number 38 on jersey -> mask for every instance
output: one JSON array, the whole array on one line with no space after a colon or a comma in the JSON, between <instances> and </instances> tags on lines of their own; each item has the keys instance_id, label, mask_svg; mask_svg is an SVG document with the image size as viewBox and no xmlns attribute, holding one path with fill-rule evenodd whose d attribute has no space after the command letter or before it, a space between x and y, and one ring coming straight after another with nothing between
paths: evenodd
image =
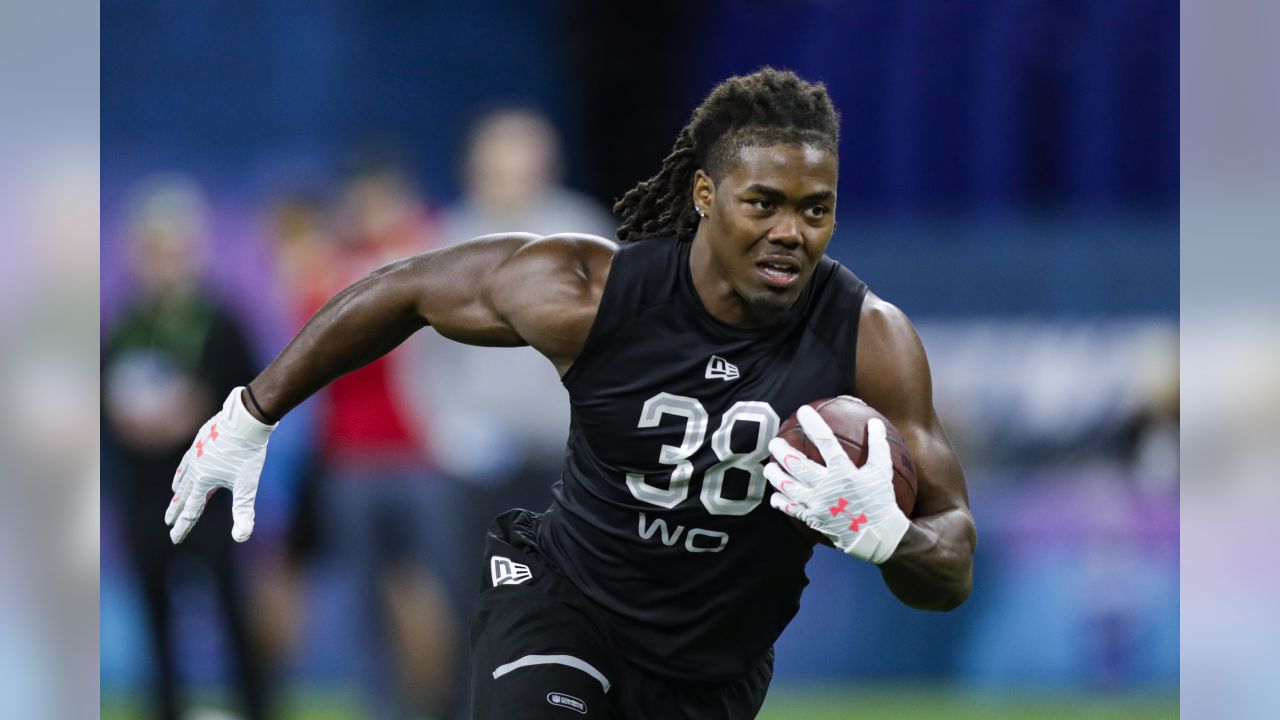
<instances>
[{"instance_id":1,"label":"number 38 on jersey","mask_svg":"<svg viewBox=\"0 0 1280 720\"><path fill-rule=\"evenodd\" d=\"M762 462L768 455L767 443L776 435L780 422L778 415L768 403L755 401L738 401L721 416L718 427L711 435L711 448L718 461L703 474L700 495L701 503L709 514L720 516L739 516L748 514L760 504L766 488ZM664 487L650 482L642 473L626 473L626 483L633 496L639 500L666 509L674 508L688 498L694 474L693 456L703 447L711 419L702 404L694 398L664 392L650 398L644 403L638 424L638 428L654 428L660 424L664 415L677 416L685 420L682 442L677 446L664 444L660 450L658 461L673 468ZM692 528L686 536L685 548L692 552L712 552L722 550L728 539L723 533ZM660 530L663 543L671 545L678 543L680 530L671 531L660 518L647 526L643 512L640 518L640 535L646 540ZM747 490L742 498L725 498L726 474L734 468L748 474ZM749 423L755 426L755 442L749 450L733 451L731 441L735 428L740 423ZM693 540L700 535L718 537L717 543L700 543Z\"/></svg>"}]
</instances>

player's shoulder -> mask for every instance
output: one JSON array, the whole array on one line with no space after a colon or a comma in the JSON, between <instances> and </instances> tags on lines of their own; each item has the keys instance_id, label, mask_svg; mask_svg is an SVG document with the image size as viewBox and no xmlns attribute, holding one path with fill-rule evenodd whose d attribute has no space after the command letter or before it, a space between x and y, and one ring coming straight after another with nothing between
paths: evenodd
<instances>
[{"instance_id":1,"label":"player's shoulder","mask_svg":"<svg viewBox=\"0 0 1280 720\"><path fill-rule=\"evenodd\" d=\"M527 234L520 235L518 245L507 257L498 270L497 289L524 290L532 286L546 290L571 289L577 294L584 290L597 293L603 286L618 248L617 243L595 235L572 233L559 233L542 236Z\"/></svg>"},{"instance_id":2,"label":"player's shoulder","mask_svg":"<svg viewBox=\"0 0 1280 720\"><path fill-rule=\"evenodd\" d=\"M877 403L891 405L917 395L927 397L931 383L927 360L923 344L913 324L902 309L869 291L861 309L860 326L856 351L857 375L855 382L860 397L884 411ZM916 388L923 389L923 393L915 393Z\"/></svg>"},{"instance_id":3,"label":"player's shoulder","mask_svg":"<svg viewBox=\"0 0 1280 720\"><path fill-rule=\"evenodd\" d=\"M904 322L909 323L907 316L900 308L872 291L867 290L861 309L861 317L864 322L886 330L894 330L901 326Z\"/></svg>"},{"instance_id":4,"label":"player's shoulder","mask_svg":"<svg viewBox=\"0 0 1280 720\"><path fill-rule=\"evenodd\" d=\"M521 338L552 360L562 372L577 355L596 316L617 245L607 239L585 234L564 233L526 238L501 266L496 276L487 283L492 306L519 334Z\"/></svg>"},{"instance_id":5,"label":"player's shoulder","mask_svg":"<svg viewBox=\"0 0 1280 720\"><path fill-rule=\"evenodd\" d=\"M860 340L873 344L896 346L906 342L919 341L913 324L902 309L867 289L860 310Z\"/></svg>"},{"instance_id":6,"label":"player's shoulder","mask_svg":"<svg viewBox=\"0 0 1280 720\"><path fill-rule=\"evenodd\" d=\"M593 234L577 233L558 233L532 237L507 262L508 269L515 269L522 274L531 273L538 274L549 281L566 284L587 284L596 288L603 287L618 250L618 243Z\"/></svg>"},{"instance_id":7,"label":"player's shoulder","mask_svg":"<svg viewBox=\"0 0 1280 720\"><path fill-rule=\"evenodd\" d=\"M558 233L544 236L528 236L522 246L513 257L518 257L521 261L553 264L568 267L584 266L589 269L601 266L607 267L618 250L618 243L600 236L578 233Z\"/></svg>"}]
</instances>

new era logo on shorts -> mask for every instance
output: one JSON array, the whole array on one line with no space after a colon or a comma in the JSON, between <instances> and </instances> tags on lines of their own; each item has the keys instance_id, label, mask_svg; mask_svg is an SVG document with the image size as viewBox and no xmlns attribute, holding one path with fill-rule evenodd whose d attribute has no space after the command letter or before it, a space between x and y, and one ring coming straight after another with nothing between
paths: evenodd
<instances>
[{"instance_id":1,"label":"new era logo on shorts","mask_svg":"<svg viewBox=\"0 0 1280 720\"><path fill-rule=\"evenodd\" d=\"M710 359L706 367L705 374L705 379L721 379L727 381L733 380L739 378L739 370L737 366L714 354Z\"/></svg>"},{"instance_id":2,"label":"new era logo on shorts","mask_svg":"<svg viewBox=\"0 0 1280 720\"><path fill-rule=\"evenodd\" d=\"M494 587L505 585L514 585L522 583L532 578L530 569L527 565L515 562L507 558L495 555L491 557L490 563L492 583Z\"/></svg>"},{"instance_id":3,"label":"new era logo on shorts","mask_svg":"<svg viewBox=\"0 0 1280 720\"><path fill-rule=\"evenodd\" d=\"M581 714L587 714L587 706L585 702L575 697L561 693L556 692L552 692L547 695L547 700L550 704L571 709Z\"/></svg>"}]
</instances>

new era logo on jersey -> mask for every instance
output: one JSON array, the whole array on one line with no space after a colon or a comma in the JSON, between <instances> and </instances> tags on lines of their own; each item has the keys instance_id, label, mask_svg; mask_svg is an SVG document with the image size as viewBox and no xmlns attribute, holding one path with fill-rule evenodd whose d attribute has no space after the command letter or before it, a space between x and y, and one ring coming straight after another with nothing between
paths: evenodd
<instances>
[{"instance_id":1,"label":"new era logo on jersey","mask_svg":"<svg viewBox=\"0 0 1280 720\"><path fill-rule=\"evenodd\" d=\"M493 587L504 585L514 585L522 583L532 578L530 569L527 565L515 562L502 556L492 556L490 564Z\"/></svg>"},{"instance_id":2,"label":"new era logo on jersey","mask_svg":"<svg viewBox=\"0 0 1280 720\"><path fill-rule=\"evenodd\" d=\"M739 378L739 371L737 366L714 354L710 359L706 367L705 374L705 379L719 379L727 381L733 380Z\"/></svg>"}]
</instances>

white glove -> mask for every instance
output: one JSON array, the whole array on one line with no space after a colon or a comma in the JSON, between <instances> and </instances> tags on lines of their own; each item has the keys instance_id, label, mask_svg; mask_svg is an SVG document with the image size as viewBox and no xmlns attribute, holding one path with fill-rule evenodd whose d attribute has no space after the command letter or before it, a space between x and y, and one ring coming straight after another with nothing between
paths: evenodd
<instances>
[{"instance_id":1,"label":"white glove","mask_svg":"<svg viewBox=\"0 0 1280 720\"><path fill-rule=\"evenodd\" d=\"M242 543L252 534L254 523L254 504L270 434L278 424L266 425L253 417L245 407L241 398L244 387L237 387L228 396L221 411L203 425L182 460L173 480L174 496L165 515L165 523L172 526L170 536L173 543L181 543L202 513L208 500L218 488L229 488L233 494L233 539Z\"/></svg>"},{"instance_id":2,"label":"white glove","mask_svg":"<svg viewBox=\"0 0 1280 720\"><path fill-rule=\"evenodd\" d=\"M806 405L796 413L805 434L821 453L825 466L812 461L781 438L770 440L769 449L775 459L766 466L763 474L777 491L770 499L770 504L828 537L837 548L850 555L880 565L891 556L910 526L910 521L897 505L892 481L893 466L884 423L876 417L868 422L868 460L862 467L855 466L828 425L818 413Z\"/></svg>"}]
</instances>

